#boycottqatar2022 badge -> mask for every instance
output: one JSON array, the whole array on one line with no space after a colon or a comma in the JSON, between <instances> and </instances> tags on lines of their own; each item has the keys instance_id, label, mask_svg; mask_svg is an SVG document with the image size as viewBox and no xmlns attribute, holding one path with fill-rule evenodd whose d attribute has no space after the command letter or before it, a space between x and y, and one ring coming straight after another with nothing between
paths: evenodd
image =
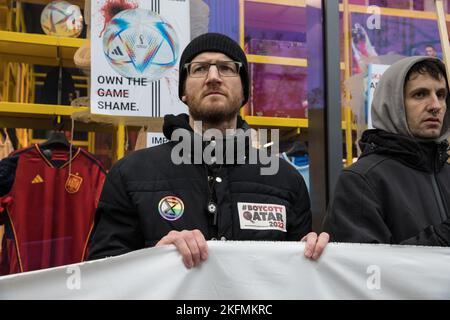
<instances>
[{"instance_id":1,"label":"#boycottqatar2022 badge","mask_svg":"<svg viewBox=\"0 0 450 320\"><path fill-rule=\"evenodd\" d=\"M73 194L78 192L80 188L83 181L83 178L79 176L78 172L76 175L70 173L68 178L66 181L65 188L67 192Z\"/></svg>"},{"instance_id":2,"label":"#boycottqatar2022 badge","mask_svg":"<svg viewBox=\"0 0 450 320\"><path fill-rule=\"evenodd\" d=\"M168 196L163 198L162 198L159 203L158 208L159 214L166 220L171 221L175 221L179 219L180 219L184 212L184 205L183 201L179 198L174 196Z\"/></svg>"},{"instance_id":3,"label":"#boycottqatar2022 badge","mask_svg":"<svg viewBox=\"0 0 450 320\"><path fill-rule=\"evenodd\" d=\"M241 229L264 230L275 230L283 232L287 232L286 228L287 224L286 206L279 204L272 204L250 203L243 203L239 202L237 205Z\"/></svg>"}]
</instances>

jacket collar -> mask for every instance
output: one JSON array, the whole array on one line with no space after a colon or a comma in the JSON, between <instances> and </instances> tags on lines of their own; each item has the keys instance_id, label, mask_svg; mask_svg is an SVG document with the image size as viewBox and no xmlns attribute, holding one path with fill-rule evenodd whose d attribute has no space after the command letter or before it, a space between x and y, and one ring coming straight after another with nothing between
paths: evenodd
<instances>
[{"instance_id":1,"label":"jacket collar","mask_svg":"<svg viewBox=\"0 0 450 320\"><path fill-rule=\"evenodd\" d=\"M195 160L195 164L201 159L203 164L203 154L211 154L217 161L213 162L217 164L227 163L230 157L233 157L233 163L243 163L248 156L251 144L251 134L250 127L239 115L237 121L237 131L235 134L226 136L219 140L204 139L202 136L194 132L189 123L189 116L186 114L182 114L178 115L166 115L164 118L163 132L166 138L178 144L179 140L172 139L174 131L180 129L184 131L183 136L189 136L191 146L189 152L190 153L189 157ZM227 154L227 150L230 146L234 147L230 150L231 155ZM219 152L222 151L222 156L215 154L215 151ZM243 149L243 153L238 151Z\"/></svg>"},{"instance_id":2,"label":"jacket collar","mask_svg":"<svg viewBox=\"0 0 450 320\"><path fill-rule=\"evenodd\" d=\"M447 151L449 146L446 140L440 143L433 141L422 140L403 135L390 133L382 130L375 129L365 131L359 143L360 148L362 152L361 158L371 154L377 154L384 155L397 160L410 167L419 170L429 172L439 172L446 163L449 157Z\"/></svg>"}]
</instances>

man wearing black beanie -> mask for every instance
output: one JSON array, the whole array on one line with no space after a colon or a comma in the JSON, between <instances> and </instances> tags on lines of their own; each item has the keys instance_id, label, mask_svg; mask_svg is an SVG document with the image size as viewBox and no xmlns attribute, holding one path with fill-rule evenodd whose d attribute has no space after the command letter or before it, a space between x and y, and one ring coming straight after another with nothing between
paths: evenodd
<instances>
[{"instance_id":1,"label":"man wearing black beanie","mask_svg":"<svg viewBox=\"0 0 450 320\"><path fill-rule=\"evenodd\" d=\"M169 142L159 146L137 151L115 164L107 177L96 214L96 222L89 250L89 259L95 259L122 254L150 246L175 245L182 257L184 264L189 268L197 266L208 257L207 240L247 240L306 241L304 254L307 258L318 259L329 240L329 235L323 232L320 236L312 232L310 202L306 186L300 174L285 161L276 157L268 158L277 160L277 170L269 175L263 174L266 164L259 158L252 162L251 152L255 152L249 139L250 126L239 117L240 108L246 104L249 98L249 86L248 65L245 53L235 41L224 35L216 33L208 33L195 38L185 49L180 60L179 97L188 106L189 114L169 115L165 117L163 131ZM215 154L210 159L205 156L212 148ZM246 147L244 153L239 151L240 141ZM223 151L227 158L220 160Z\"/></svg>"},{"instance_id":2,"label":"man wearing black beanie","mask_svg":"<svg viewBox=\"0 0 450 320\"><path fill-rule=\"evenodd\" d=\"M195 38L186 48L181 56L179 70L179 97L189 107L190 125L193 129L193 121L202 121L203 129L215 128L220 129L233 129L237 127L237 121L240 108L247 103L249 96L249 86L248 65L245 53L235 41L224 35L216 33L208 33ZM210 63L220 63L215 65Z\"/></svg>"},{"instance_id":3,"label":"man wearing black beanie","mask_svg":"<svg viewBox=\"0 0 450 320\"><path fill-rule=\"evenodd\" d=\"M193 40L185 49L180 59L179 88L179 97L182 98L185 85L184 85L187 75L187 68L184 67L186 63L190 63L198 55L205 52L211 52L222 53L230 58L230 59L241 63L240 73L239 74L241 79L244 98L242 105L247 103L249 96L249 85L248 64L245 53L235 41L224 35L217 33L208 33L200 36Z\"/></svg>"}]
</instances>

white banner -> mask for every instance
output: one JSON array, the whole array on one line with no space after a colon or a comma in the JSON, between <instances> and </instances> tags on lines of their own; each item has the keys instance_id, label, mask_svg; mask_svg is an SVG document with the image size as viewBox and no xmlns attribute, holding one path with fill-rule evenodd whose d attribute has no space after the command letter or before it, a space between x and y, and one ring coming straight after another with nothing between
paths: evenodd
<instances>
[{"instance_id":1,"label":"white banner","mask_svg":"<svg viewBox=\"0 0 450 320\"><path fill-rule=\"evenodd\" d=\"M186 106L178 99L178 64L182 52L190 40L190 13L188 0L139 0L117 3L106 0L92 1L91 54L91 113L121 116L136 116L161 117L167 114L186 112Z\"/></svg>"},{"instance_id":2,"label":"white banner","mask_svg":"<svg viewBox=\"0 0 450 320\"><path fill-rule=\"evenodd\" d=\"M209 259L199 267L188 270L184 266L176 249L171 246L141 250L125 255L81 264L0 277L0 299L179 299L183 300L196 299L261 299L265 300L294 299L450 299L450 248L346 244L329 244L320 260L315 262L303 257L304 244L296 242L226 242L214 241L209 243Z\"/></svg>"}]
</instances>

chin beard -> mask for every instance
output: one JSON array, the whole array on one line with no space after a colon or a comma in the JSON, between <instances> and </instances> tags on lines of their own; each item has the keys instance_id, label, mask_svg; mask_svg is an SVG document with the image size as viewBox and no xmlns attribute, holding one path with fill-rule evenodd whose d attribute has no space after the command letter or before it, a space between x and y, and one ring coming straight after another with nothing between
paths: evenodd
<instances>
[{"instance_id":1,"label":"chin beard","mask_svg":"<svg viewBox=\"0 0 450 320\"><path fill-rule=\"evenodd\" d=\"M239 113L240 108L236 102L235 107L229 107L218 109L213 106L203 106L203 107L193 104L189 105L189 110L190 114L194 120L199 121L213 125L216 125L233 120Z\"/></svg>"}]
</instances>

